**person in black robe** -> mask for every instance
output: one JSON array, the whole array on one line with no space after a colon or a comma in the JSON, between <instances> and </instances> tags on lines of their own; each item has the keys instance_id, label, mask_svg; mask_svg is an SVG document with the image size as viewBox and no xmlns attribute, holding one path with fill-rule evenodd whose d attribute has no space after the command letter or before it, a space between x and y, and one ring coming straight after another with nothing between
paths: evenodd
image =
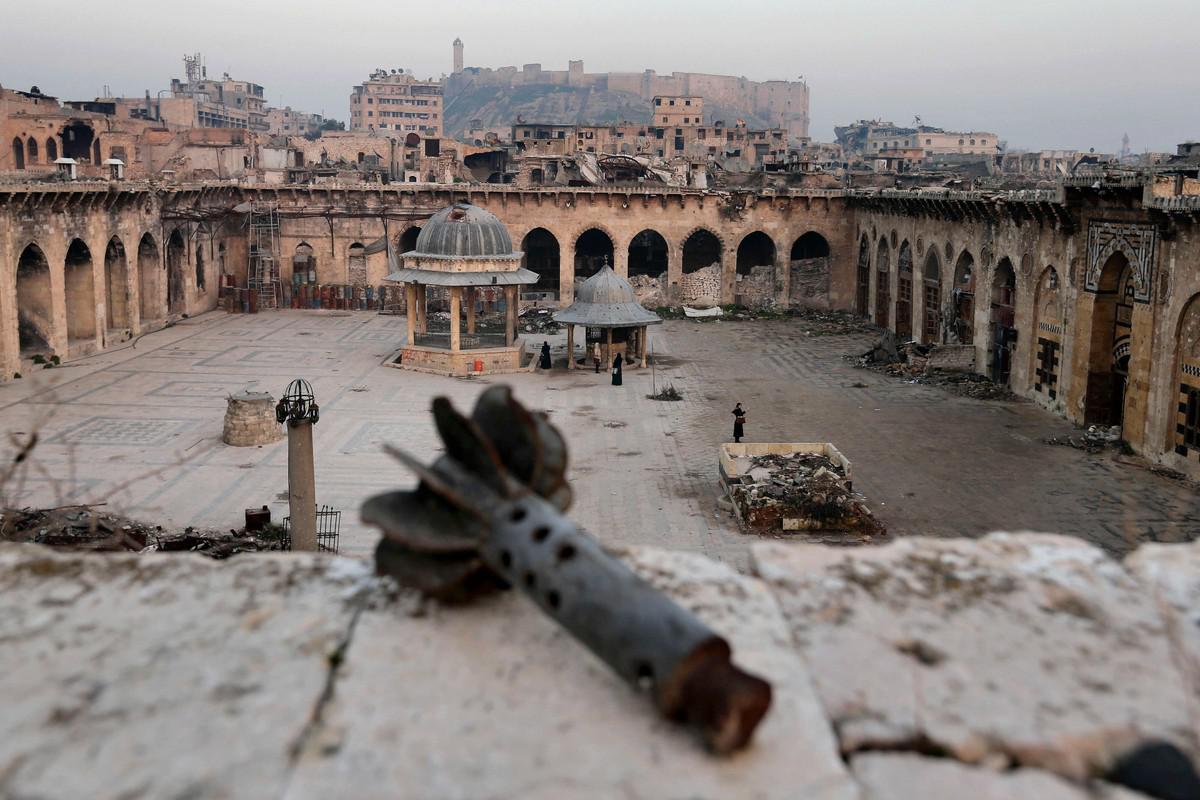
<instances>
[{"instance_id":1,"label":"person in black robe","mask_svg":"<svg viewBox=\"0 0 1200 800\"><path fill-rule=\"evenodd\" d=\"M541 369L547 370L551 369L552 364L551 359L551 349L548 342L544 341L541 350L539 365Z\"/></svg>"},{"instance_id":2,"label":"person in black robe","mask_svg":"<svg viewBox=\"0 0 1200 800\"><path fill-rule=\"evenodd\" d=\"M618 386L622 385L622 356L618 353L614 358L612 365L612 386Z\"/></svg>"},{"instance_id":3,"label":"person in black robe","mask_svg":"<svg viewBox=\"0 0 1200 800\"><path fill-rule=\"evenodd\" d=\"M744 430L745 418L746 412L738 402L732 412L731 412L735 418L734 423L734 428L733 432L735 443L740 443L741 439L744 435Z\"/></svg>"}]
</instances>

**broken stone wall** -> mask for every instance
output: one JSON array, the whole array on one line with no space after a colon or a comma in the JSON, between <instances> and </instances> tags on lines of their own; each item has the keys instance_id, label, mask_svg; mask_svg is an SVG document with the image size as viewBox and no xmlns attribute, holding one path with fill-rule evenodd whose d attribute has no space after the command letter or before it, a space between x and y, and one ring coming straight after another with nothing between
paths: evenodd
<instances>
[{"instance_id":1,"label":"broken stone wall","mask_svg":"<svg viewBox=\"0 0 1200 800\"><path fill-rule=\"evenodd\" d=\"M772 264L753 267L749 274L738 274L735 285L736 303L752 308L762 308L774 306L776 299L775 282L775 268Z\"/></svg>"},{"instance_id":2,"label":"broken stone wall","mask_svg":"<svg viewBox=\"0 0 1200 800\"><path fill-rule=\"evenodd\" d=\"M832 267L830 257L802 259L790 261L789 303L793 306L805 307L826 310L831 308L830 297L830 276Z\"/></svg>"},{"instance_id":3,"label":"broken stone wall","mask_svg":"<svg viewBox=\"0 0 1200 800\"><path fill-rule=\"evenodd\" d=\"M720 264L713 264L691 273L686 273L681 276L678 287L679 297L679 303L701 307L711 307L721 304L721 292L722 276Z\"/></svg>"}]
</instances>

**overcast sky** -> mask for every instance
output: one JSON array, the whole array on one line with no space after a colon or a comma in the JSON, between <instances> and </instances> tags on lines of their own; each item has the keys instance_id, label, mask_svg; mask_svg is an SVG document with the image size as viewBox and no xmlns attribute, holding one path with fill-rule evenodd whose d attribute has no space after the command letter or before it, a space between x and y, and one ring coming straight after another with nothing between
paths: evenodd
<instances>
[{"instance_id":1,"label":"overcast sky","mask_svg":"<svg viewBox=\"0 0 1200 800\"><path fill-rule=\"evenodd\" d=\"M582 58L588 71L691 71L741 75L757 80L805 78L811 89L812 136L831 141L834 125L862 118L882 118L906 125L918 114L927 125L993 130L1012 147L1069 147L1114 152L1127 131L1133 150L1173 150L1177 142L1200 137L1200 0L912 0L903 3L879 0L604 0L577 6L572 0L484 0L475 3L342 0L314 3L303 0L207 0L187 4L157 0L8 0L0 40L0 84L24 90L33 85L65 99L91 99L109 86L114 93L140 95L168 87L170 78L183 76L182 54L203 52L211 78L223 72L264 85L271 105L289 105L347 120L350 89L376 67L405 67L425 76L450 72L452 39L464 39L467 65L493 67L539 61L545 69L565 69L568 58Z\"/></svg>"}]
</instances>

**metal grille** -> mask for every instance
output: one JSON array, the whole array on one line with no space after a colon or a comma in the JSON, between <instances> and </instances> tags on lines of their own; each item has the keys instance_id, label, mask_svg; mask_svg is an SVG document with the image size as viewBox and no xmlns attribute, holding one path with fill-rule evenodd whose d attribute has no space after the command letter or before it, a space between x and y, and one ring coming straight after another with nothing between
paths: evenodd
<instances>
[{"instance_id":1,"label":"metal grille","mask_svg":"<svg viewBox=\"0 0 1200 800\"><path fill-rule=\"evenodd\" d=\"M328 506L318 506L316 513L316 519L318 551L336 554L339 548L341 511ZM284 534L282 538L282 550L292 550L292 542L290 530L290 516L283 519Z\"/></svg>"}]
</instances>

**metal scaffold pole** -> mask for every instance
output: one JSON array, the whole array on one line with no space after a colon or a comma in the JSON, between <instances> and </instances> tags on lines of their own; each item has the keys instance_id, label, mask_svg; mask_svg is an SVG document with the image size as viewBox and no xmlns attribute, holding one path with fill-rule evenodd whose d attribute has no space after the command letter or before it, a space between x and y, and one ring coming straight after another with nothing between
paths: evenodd
<instances>
[{"instance_id":1,"label":"metal scaffold pole","mask_svg":"<svg viewBox=\"0 0 1200 800\"><path fill-rule=\"evenodd\" d=\"M257 293L258 308L279 308L280 278L278 255L279 251L279 218L277 204L265 202L255 202L251 204L249 224L249 259L247 275L248 289Z\"/></svg>"}]
</instances>

